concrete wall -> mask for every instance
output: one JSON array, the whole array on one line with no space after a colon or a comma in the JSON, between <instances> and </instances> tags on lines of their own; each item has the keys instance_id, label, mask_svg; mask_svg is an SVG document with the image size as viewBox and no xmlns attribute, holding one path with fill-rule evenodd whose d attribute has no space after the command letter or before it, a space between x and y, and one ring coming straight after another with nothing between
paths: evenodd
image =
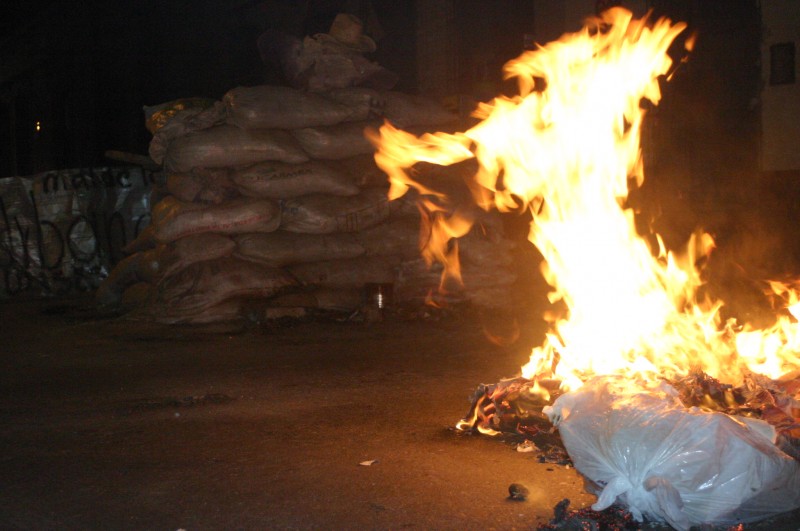
<instances>
[{"instance_id":1,"label":"concrete wall","mask_svg":"<svg viewBox=\"0 0 800 531\"><path fill-rule=\"evenodd\" d=\"M800 171L800 80L788 84L770 85L770 48L773 44L792 42L795 47L795 73L797 69L797 47L800 42L800 3L796 0L788 1L766 0L761 3L763 26L762 55L762 71L763 89L761 95L761 125L762 129L761 148L761 170L765 172L788 171Z\"/></svg>"}]
</instances>

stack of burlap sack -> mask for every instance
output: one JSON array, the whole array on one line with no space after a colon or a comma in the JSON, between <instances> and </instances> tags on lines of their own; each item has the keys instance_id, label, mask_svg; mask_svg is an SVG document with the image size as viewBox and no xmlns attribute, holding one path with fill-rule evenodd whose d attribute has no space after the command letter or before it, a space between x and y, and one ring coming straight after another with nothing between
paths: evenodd
<instances>
[{"instance_id":1,"label":"stack of burlap sack","mask_svg":"<svg viewBox=\"0 0 800 531\"><path fill-rule=\"evenodd\" d=\"M365 284L393 284L396 302L423 301L426 294L438 285L438 273L427 268L419 254L420 230L419 215L412 199L387 200L388 179L375 165L365 130L379 127L384 119L401 128L418 132L453 122L455 115L433 102L417 96L355 87L318 94L282 86L257 86L232 89L219 101L185 99L145 109L148 129L153 133L149 156L164 168L166 190L152 206L151 222L126 249L128 256L119 262L97 292L97 302L105 308L134 304L138 314L166 323L198 323L241 318L255 308L286 307L356 310L362 305ZM462 264L481 278L471 285L476 299L503 300L501 291L513 281L508 241L503 238L501 227L465 239L475 240L462 247Z\"/></svg>"}]
</instances>

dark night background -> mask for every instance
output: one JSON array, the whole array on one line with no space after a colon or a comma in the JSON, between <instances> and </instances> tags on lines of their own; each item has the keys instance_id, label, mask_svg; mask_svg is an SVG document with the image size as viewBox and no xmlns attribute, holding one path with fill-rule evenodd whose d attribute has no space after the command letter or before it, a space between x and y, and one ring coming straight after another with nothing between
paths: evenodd
<instances>
[{"instance_id":1,"label":"dark night background","mask_svg":"<svg viewBox=\"0 0 800 531\"><path fill-rule=\"evenodd\" d=\"M0 26L0 176L26 175L46 170L108 164L103 154L109 148L144 154L150 137L144 127L142 107L178 98L196 96L218 98L234 86L282 82L280 75L261 61L255 41L265 29L278 28L300 37L326 31L337 12L353 12L366 21L366 30L378 41L378 51L369 58L399 74L398 90L409 92L446 92L432 95L440 97L458 93L484 100L500 89L500 66L521 51L526 32L542 43L565 31L556 27L534 34L535 0L483 2L474 0L462 1L438 23L445 31L426 35L425 15L448 2L417 1L275 0L132 1L108 2L94 0L83 2L31 1L6 3ZM759 87L759 22L758 1L670 0L645 3L657 13L686 21L702 38L691 60L667 87L667 96L657 114L667 116L669 124L657 120L662 148L679 157L685 174L714 173L729 175L728 168L755 171L756 109L752 103ZM418 52L444 55L445 73L417 64ZM437 86L425 78L446 76Z\"/></svg>"},{"instance_id":2,"label":"dark night background","mask_svg":"<svg viewBox=\"0 0 800 531\"><path fill-rule=\"evenodd\" d=\"M55 168L83 167L107 163L102 154L110 148L145 154L149 136L144 127L142 107L188 96L220 97L231 87L277 81L276 76L261 63L255 40L266 28L277 27L299 36L325 31L345 2L241 1L171 1L14 2L9 15L0 17L0 53L3 64L0 83L0 175L25 175ZM396 57L408 55L403 47L411 46L402 27L396 29L392 26L410 24L411 2L390 2L378 10L393 34L381 45L387 64L397 63ZM41 131L36 133L35 122L41 121Z\"/></svg>"}]
</instances>

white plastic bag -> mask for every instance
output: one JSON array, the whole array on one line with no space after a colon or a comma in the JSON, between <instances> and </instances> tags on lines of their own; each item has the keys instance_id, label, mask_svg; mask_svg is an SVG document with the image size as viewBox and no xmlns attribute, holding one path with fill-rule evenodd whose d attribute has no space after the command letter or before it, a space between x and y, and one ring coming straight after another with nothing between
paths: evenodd
<instances>
[{"instance_id":1,"label":"white plastic bag","mask_svg":"<svg viewBox=\"0 0 800 531\"><path fill-rule=\"evenodd\" d=\"M697 524L728 525L751 522L800 507L800 464L774 446L775 431L767 422L685 408L678 399L676 390L664 382L647 387L619 377L597 377L577 390L562 395L545 411L559 430L564 444L578 471L595 485L598 498L592 509L602 510L617 502L626 506L637 520L647 519L666 522L677 529L684 531Z\"/></svg>"}]
</instances>

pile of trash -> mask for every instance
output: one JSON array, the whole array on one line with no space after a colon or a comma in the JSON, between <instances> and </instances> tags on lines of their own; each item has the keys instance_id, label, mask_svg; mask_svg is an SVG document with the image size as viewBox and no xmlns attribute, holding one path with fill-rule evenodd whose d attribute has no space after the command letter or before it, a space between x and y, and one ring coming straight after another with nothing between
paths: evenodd
<instances>
[{"instance_id":1,"label":"pile of trash","mask_svg":"<svg viewBox=\"0 0 800 531\"><path fill-rule=\"evenodd\" d=\"M302 87L263 85L232 88L219 100L187 98L145 108L146 125L153 136L149 149L150 158L164 168L164 185L152 200L151 223L125 249L127 256L117 264L97 291L97 303L104 308L135 308L138 314L165 323L200 323L280 314L276 309L315 309L353 312L365 306L365 288L376 285L391 286L391 299L398 304L422 304L439 283L441 271L420 258L420 245L428 236L421 227L419 210L411 197L388 201L389 178L375 166L372 144L364 133L387 122L416 134L452 125L459 117L434 101L417 95L363 86L334 86L311 82L326 71L317 67ZM514 279L511 240L506 237L500 218L484 213L478 227L459 241L466 288L449 293L450 301L461 300L483 305L499 305L508 300ZM454 179L444 171L433 179ZM334 60L328 50L325 61Z\"/></svg>"},{"instance_id":2,"label":"pile of trash","mask_svg":"<svg viewBox=\"0 0 800 531\"><path fill-rule=\"evenodd\" d=\"M537 530L541 531L563 529L561 530L612 531L637 531L642 528L641 524L635 519L631 513L618 505L614 505L601 511L596 511L590 508L572 510L568 509L571 501L567 497L554 506L554 517L549 523L537 525Z\"/></svg>"},{"instance_id":3,"label":"pile of trash","mask_svg":"<svg viewBox=\"0 0 800 531\"><path fill-rule=\"evenodd\" d=\"M645 383L618 376L595 377L573 392L561 393L556 382L538 382L517 378L479 387L474 396L471 409L459 427L489 433L510 433L538 443L557 434L576 469L586 478L588 489L599 496L592 509L599 512L620 503L638 521L664 522L681 531L700 524L729 525L752 522L800 507L800 381L776 382L753 374L737 387L720 383L706 374L695 372L676 380ZM531 443L519 444L519 451L530 451Z\"/></svg>"}]
</instances>

